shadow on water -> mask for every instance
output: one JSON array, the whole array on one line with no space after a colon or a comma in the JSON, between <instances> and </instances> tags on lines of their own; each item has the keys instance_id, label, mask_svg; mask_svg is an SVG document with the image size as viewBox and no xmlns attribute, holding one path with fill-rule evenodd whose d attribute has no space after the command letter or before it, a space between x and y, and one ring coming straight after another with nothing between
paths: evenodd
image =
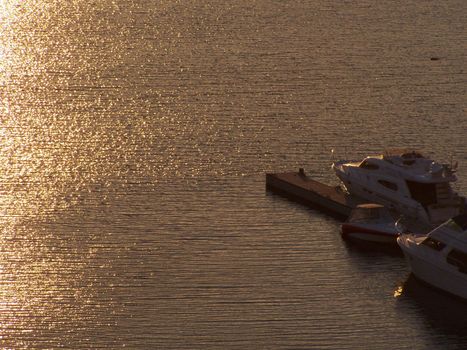
<instances>
[{"instance_id":1,"label":"shadow on water","mask_svg":"<svg viewBox=\"0 0 467 350\"><path fill-rule=\"evenodd\" d=\"M419 280L410 274L406 281L402 284L402 300L409 302L414 306L421 311L422 316L430 327L430 332L435 332L441 335L457 338L456 344L462 343L467 346L467 301L456 297L433 287Z\"/></svg>"},{"instance_id":2,"label":"shadow on water","mask_svg":"<svg viewBox=\"0 0 467 350\"><path fill-rule=\"evenodd\" d=\"M370 257L379 256L386 256L403 257L403 254L397 244L393 244L377 243L361 241L361 240L344 239L346 247L349 253L357 253L364 256L372 256Z\"/></svg>"},{"instance_id":3,"label":"shadow on water","mask_svg":"<svg viewBox=\"0 0 467 350\"><path fill-rule=\"evenodd\" d=\"M300 207L309 209L319 213L324 217L333 219L337 222L343 222L346 218L346 216L318 205L312 202L304 200L304 199L297 196L292 195L286 192L275 189L274 191L267 189L265 194L276 200L281 200L285 202L293 203Z\"/></svg>"}]
</instances>

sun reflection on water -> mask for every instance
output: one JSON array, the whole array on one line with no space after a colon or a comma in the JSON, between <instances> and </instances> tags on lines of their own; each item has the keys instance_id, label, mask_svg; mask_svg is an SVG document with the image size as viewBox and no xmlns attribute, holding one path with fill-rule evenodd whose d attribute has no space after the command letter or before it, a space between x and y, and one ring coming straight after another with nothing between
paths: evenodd
<instances>
[{"instance_id":1,"label":"sun reflection on water","mask_svg":"<svg viewBox=\"0 0 467 350\"><path fill-rule=\"evenodd\" d=\"M404 290L403 285L399 285L401 286L398 286L395 290L393 294L394 298L398 298L402 296Z\"/></svg>"},{"instance_id":2,"label":"sun reflection on water","mask_svg":"<svg viewBox=\"0 0 467 350\"><path fill-rule=\"evenodd\" d=\"M122 148L129 146L127 125L119 121L112 122L112 132L108 123L112 117L107 115L112 109L113 86L96 86L97 94L102 96L102 102L95 101L88 56L71 58L72 45L78 45L83 36L73 37L66 26L76 18L62 10L59 1L0 1L0 19L2 34L0 38L0 141L0 300L0 325L2 329L1 347L32 347L39 342L55 347L65 343L72 344L86 341L90 323L107 327L112 325L108 315L120 309L111 299L111 291L103 300L101 292L110 287L102 282L115 274L109 261L102 261L100 253L108 247L107 236L99 229L83 229L87 220L85 206L104 210L111 180L126 170L121 164Z\"/></svg>"}]
</instances>

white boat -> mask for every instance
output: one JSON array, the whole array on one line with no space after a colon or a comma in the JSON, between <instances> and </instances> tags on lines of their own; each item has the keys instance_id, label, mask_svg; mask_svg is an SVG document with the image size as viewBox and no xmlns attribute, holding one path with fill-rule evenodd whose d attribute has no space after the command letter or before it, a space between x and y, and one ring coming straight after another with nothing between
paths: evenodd
<instances>
[{"instance_id":1,"label":"white boat","mask_svg":"<svg viewBox=\"0 0 467 350\"><path fill-rule=\"evenodd\" d=\"M460 214L444 223L425 235L415 235L408 233L403 233L398 237L397 241L402 250L415 277L435 287L467 300L467 214Z\"/></svg>"},{"instance_id":2,"label":"white boat","mask_svg":"<svg viewBox=\"0 0 467 350\"><path fill-rule=\"evenodd\" d=\"M354 208L346 222L341 225L341 234L344 239L352 239L375 243L385 243L396 244L396 240L399 234L395 224L395 221L388 209L381 205L370 203L368 204L361 204Z\"/></svg>"},{"instance_id":3,"label":"white boat","mask_svg":"<svg viewBox=\"0 0 467 350\"><path fill-rule=\"evenodd\" d=\"M367 157L361 161L355 162L343 160L335 162L332 167L346 191L367 201L381 204L397 211L404 216L414 218L423 223L437 225L462 212L466 205L465 198L457 194L451 187L451 183L457 180L455 173L456 166L441 164L423 156L419 152L411 151L404 151L396 152L392 151L381 155Z\"/></svg>"}]
</instances>

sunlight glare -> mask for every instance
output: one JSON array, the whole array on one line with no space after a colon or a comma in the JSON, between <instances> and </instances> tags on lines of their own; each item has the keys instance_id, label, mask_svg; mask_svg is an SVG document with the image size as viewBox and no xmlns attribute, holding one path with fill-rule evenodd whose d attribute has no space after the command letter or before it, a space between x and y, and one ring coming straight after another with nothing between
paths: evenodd
<instances>
[{"instance_id":1,"label":"sunlight glare","mask_svg":"<svg viewBox=\"0 0 467 350\"><path fill-rule=\"evenodd\" d=\"M397 298L400 297L403 293L403 286L401 285L402 286L398 286L394 292L393 296L395 297L393 298Z\"/></svg>"},{"instance_id":2,"label":"sunlight glare","mask_svg":"<svg viewBox=\"0 0 467 350\"><path fill-rule=\"evenodd\" d=\"M15 7L19 6L19 1L17 0L0 0L0 24L1 22L3 28L8 25L12 16Z\"/></svg>"}]
</instances>

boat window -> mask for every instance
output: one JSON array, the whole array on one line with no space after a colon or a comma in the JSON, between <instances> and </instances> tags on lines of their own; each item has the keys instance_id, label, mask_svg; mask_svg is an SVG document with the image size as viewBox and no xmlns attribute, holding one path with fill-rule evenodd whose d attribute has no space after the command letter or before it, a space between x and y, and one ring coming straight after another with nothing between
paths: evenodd
<instances>
[{"instance_id":1,"label":"boat window","mask_svg":"<svg viewBox=\"0 0 467 350\"><path fill-rule=\"evenodd\" d=\"M398 190L398 186L394 183L384 180L378 180L378 184L379 183L385 187L394 191L396 191Z\"/></svg>"},{"instance_id":2,"label":"boat window","mask_svg":"<svg viewBox=\"0 0 467 350\"><path fill-rule=\"evenodd\" d=\"M425 206L436 203L436 189L435 184L429 183L422 183L411 181L406 181L410 192L413 199Z\"/></svg>"},{"instance_id":3,"label":"boat window","mask_svg":"<svg viewBox=\"0 0 467 350\"><path fill-rule=\"evenodd\" d=\"M461 214L452 218L451 220L463 231L467 230L467 214Z\"/></svg>"},{"instance_id":4,"label":"boat window","mask_svg":"<svg viewBox=\"0 0 467 350\"><path fill-rule=\"evenodd\" d=\"M366 160L365 160L358 166L361 168L372 170L376 170L379 169L379 166L370 162L369 162Z\"/></svg>"},{"instance_id":5,"label":"boat window","mask_svg":"<svg viewBox=\"0 0 467 350\"><path fill-rule=\"evenodd\" d=\"M467 273L467 254L462 252L455 249L453 249L447 256L447 262L450 264L458 267L460 272Z\"/></svg>"},{"instance_id":6,"label":"boat window","mask_svg":"<svg viewBox=\"0 0 467 350\"><path fill-rule=\"evenodd\" d=\"M422 241L422 244L427 246L438 251L440 251L447 245L431 237L427 237L426 239Z\"/></svg>"}]
</instances>

